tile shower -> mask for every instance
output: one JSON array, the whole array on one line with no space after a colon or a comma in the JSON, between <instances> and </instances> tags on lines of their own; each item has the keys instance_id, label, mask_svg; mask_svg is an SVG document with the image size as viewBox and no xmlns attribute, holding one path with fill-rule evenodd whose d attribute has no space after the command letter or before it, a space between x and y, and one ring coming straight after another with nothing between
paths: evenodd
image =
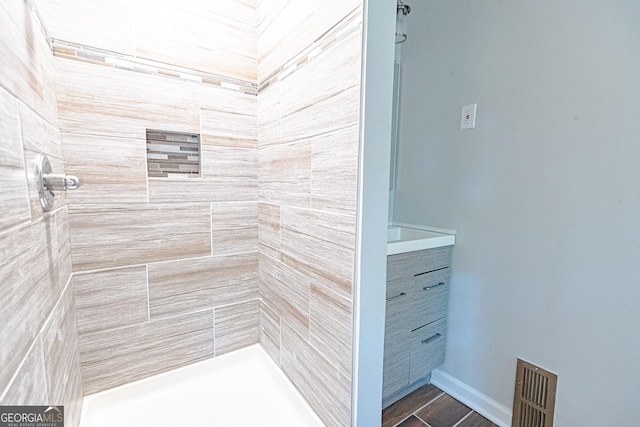
<instances>
[{"instance_id":1,"label":"tile shower","mask_svg":"<svg viewBox=\"0 0 640 427\"><path fill-rule=\"evenodd\" d=\"M355 241L362 10L360 1L231 0L207 6L198 1L108 1L12 0L0 3L0 49L8 59L0 72L1 138L10 144L0 146L2 175L9 177L0 213L0 252L5 261L0 269L0 278L9 291L1 293L2 310L0 404L62 401L75 427L82 396L260 342L327 425L350 425L352 308ZM200 177L184 179L147 177L146 129L200 134ZM77 175L85 181L85 186L58 199L53 212L43 215L34 190L32 162L41 151L51 158L55 171Z\"/></svg>"}]
</instances>

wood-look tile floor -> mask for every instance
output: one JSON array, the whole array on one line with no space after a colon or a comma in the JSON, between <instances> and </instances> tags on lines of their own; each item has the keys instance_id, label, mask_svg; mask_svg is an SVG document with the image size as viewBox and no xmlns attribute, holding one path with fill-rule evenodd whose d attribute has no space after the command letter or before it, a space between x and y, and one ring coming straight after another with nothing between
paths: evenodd
<instances>
[{"instance_id":1,"label":"wood-look tile floor","mask_svg":"<svg viewBox=\"0 0 640 427\"><path fill-rule=\"evenodd\" d=\"M431 384L427 384L386 408L382 413L382 427L498 427L493 423L468 407L450 396Z\"/></svg>"}]
</instances>

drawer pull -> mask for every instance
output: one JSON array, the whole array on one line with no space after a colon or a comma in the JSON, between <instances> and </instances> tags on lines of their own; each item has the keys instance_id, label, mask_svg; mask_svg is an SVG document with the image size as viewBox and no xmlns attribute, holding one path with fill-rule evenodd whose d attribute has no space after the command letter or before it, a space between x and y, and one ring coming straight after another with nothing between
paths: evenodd
<instances>
[{"instance_id":1,"label":"drawer pull","mask_svg":"<svg viewBox=\"0 0 640 427\"><path fill-rule=\"evenodd\" d=\"M388 301L389 301L406 296L406 293L403 292L398 295L391 297L385 300Z\"/></svg>"},{"instance_id":2,"label":"drawer pull","mask_svg":"<svg viewBox=\"0 0 640 427\"><path fill-rule=\"evenodd\" d=\"M436 333L436 334L432 336L429 338L425 339L420 342L423 344L427 344L431 342L432 342L440 337L441 337L441 335L440 333Z\"/></svg>"},{"instance_id":3,"label":"drawer pull","mask_svg":"<svg viewBox=\"0 0 640 427\"><path fill-rule=\"evenodd\" d=\"M423 290L428 291L437 287L444 286L445 284L445 282L439 282L438 284L431 286L427 286L423 287Z\"/></svg>"}]
</instances>

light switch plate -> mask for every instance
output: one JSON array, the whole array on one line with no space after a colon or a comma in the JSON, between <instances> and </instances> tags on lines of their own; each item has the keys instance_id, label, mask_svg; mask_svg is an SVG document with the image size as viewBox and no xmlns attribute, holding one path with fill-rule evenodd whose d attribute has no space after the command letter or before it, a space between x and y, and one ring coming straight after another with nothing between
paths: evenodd
<instances>
[{"instance_id":1,"label":"light switch plate","mask_svg":"<svg viewBox=\"0 0 640 427\"><path fill-rule=\"evenodd\" d=\"M471 105L466 105L462 107L461 119L460 130L466 129L470 129L475 128L475 123L477 104L469 104Z\"/></svg>"}]
</instances>

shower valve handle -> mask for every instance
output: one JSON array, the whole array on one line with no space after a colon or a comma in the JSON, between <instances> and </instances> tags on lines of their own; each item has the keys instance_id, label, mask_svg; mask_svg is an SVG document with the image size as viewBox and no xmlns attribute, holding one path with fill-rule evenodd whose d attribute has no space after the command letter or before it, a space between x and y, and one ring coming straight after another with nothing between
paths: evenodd
<instances>
[{"instance_id":1,"label":"shower valve handle","mask_svg":"<svg viewBox=\"0 0 640 427\"><path fill-rule=\"evenodd\" d=\"M58 174L52 173L52 167L46 155L42 154L38 158L36 170L36 180L41 206L45 212L53 209L54 201L55 191L61 191L74 190L78 188L82 185L82 181L77 177L72 175Z\"/></svg>"},{"instance_id":2,"label":"shower valve handle","mask_svg":"<svg viewBox=\"0 0 640 427\"><path fill-rule=\"evenodd\" d=\"M78 188L83 184L81 180L77 177L72 175L58 174L46 174L42 177L44 186L51 191L61 191L74 190Z\"/></svg>"}]
</instances>

